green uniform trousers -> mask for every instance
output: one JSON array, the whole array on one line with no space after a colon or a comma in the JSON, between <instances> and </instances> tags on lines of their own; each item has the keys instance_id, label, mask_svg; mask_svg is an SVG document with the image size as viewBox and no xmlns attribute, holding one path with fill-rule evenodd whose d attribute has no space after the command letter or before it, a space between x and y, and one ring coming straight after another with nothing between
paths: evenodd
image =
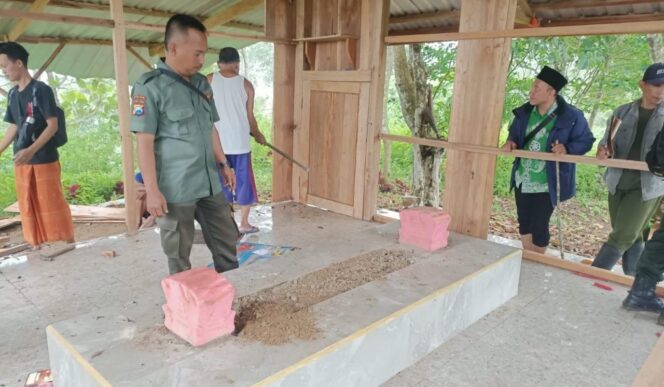
<instances>
[{"instance_id":1,"label":"green uniform trousers","mask_svg":"<svg viewBox=\"0 0 664 387\"><path fill-rule=\"evenodd\" d=\"M609 211L612 230L609 236L607 243L622 252L630 248L635 242L647 240L647 234L644 238L644 233L648 232L649 228L649 222L657 208L662 198L656 198L643 202L640 188L629 190L617 190L615 195L609 194Z\"/></svg>"},{"instance_id":2,"label":"green uniform trousers","mask_svg":"<svg viewBox=\"0 0 664 387\"><path fill-rule=\"evenodd\" d=\"M191 268L190 255L194 240L194 219L200 223L205 242L212 254L215 270L219 273L237 268L236 243L239 237L239 232L232 215L230 207L222 194L219 194L200 199L194 202L178 203L168 203L168 215L157 218L157 224L160 228L160 235L163 250L168 259L169 271L171 275Z\"/></svg>"},{"instance_id":3,"label":"green uniform trousers","mask_svg":"<svg viewBox=\"0 0 664 387\"><path fill-rule=\"evenodd\" d=\"M664 227L660 227L654 234L652 238L646 242L644 250L638 262L637 269L637 276L643 276L657 282L661 281L664 270Z\"/></svg>"}]
</instances>

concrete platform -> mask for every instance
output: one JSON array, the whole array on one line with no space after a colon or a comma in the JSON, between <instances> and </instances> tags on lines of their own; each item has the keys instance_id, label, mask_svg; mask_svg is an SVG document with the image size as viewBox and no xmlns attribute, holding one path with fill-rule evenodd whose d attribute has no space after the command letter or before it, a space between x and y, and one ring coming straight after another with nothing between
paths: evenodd
<instances>
[{"instance_id":1,"label":"concrete platform","mask_svg":"<svg viewBox=\"0 0 664 387\"><path fill-rule=\"evenodd\" d=\"M524 260L522 267L519 291L517 296L444 344L413 366L402 372L386 383L385 387L488 386L624 387L630 386L658 339L658 335L664 328L655 324L657 314L644 312L630 312L621 308L621 303L627 292L626 287L579 276L567 271ZM593 286L596 281L612 287L610 291Z\"/></svg>"},{"instance_id":2,"label":"concrete platform","mask_svg":"<svg viewBox=\"0 0 664 387\"><path fill-rule=\"evenodd\" d=\"M51 368L58 385L95 386L232 385L363 386L378 385L426 355L448 339L516 295L521 261L520 252L508 247L457 235L450 236L450 246L432 254L395 243L397 224L380 226L335 215L313 208L288 205L273 210L275 226L271 233L259 236L261 242L302 246L302 250L227 273L227 277L235 286L240 297L299 277L343 260L377 249L407 250L414 260L412 265L315 305L311 310L321 333L314 340L299 340L276 346L270 346L241 337L225 337L200 348L193 348L163 328L163 318L158 306L164 301L158 283L146 287L125 303L101 309L49 326L47 330ZM320 224L313 227L312 219L320 220ZM287 219L282 228L276 225Z\"/></svg>"}]
</instances>

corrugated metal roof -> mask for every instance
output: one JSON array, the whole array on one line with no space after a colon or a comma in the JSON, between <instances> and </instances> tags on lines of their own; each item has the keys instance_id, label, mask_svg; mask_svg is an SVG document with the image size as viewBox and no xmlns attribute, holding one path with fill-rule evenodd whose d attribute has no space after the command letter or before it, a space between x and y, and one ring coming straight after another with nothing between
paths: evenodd
<instances>
[{"instance_id":1,"label":"corrugated metal roof","mask_svg":"<svg viewBox=\"0 0 664 387\"><path fill-rule=\"evenodd\" d=\"M81 78L99 77L114 78L114 64L112 60L112 45L84 45L72 43L66 46L49 67L49 70ZM111 28L49 22L36 20L31 22L27 30L23 33L22 38L39 37L66 39L95 39L107 41L113 37ZM175 0L144 1L138 0L125 0L124 6L149 9L209 16L228 6L235 4L238 0L201 0L186 2ZM57 43L23 43L30 52L30 68L39 68L57 47ZM46 13L105 18L110 18L109 12L100 10L68 8L56 6L47 6ZM127 41L151 42L158 43L163 41L163 33L126 29ZM226 46L231 46L239 48L252 44L252 41L214 37L209 37L208 46L216 49ZM233 20L260 26L264 24L264 10L262 6ZM127 52L129 77L132 81L148 69L131 54ZM165 17L148 16L125 13L125 20L154 24L165 24ZM29 10L30 4L7 1L0 1L0 9ZM7 34L13 27L15 19L0 19L0 35ZM250 31L240 31L234 28L218 27L214 31L241 33L253 35L258 33ZM150 58L146 47L134 47L145 60L153 62L158 58ZM208 54L206 64L214 63L216 58L215 54ZM108 2L88 1L89 3L102 4Z\"/></svg>"},{"instance_id":2,"label":"corrugated metal roof","mask_svg":"<svg viewBox=\"0 0 664 387\"><path fill-rule=\"evenodd\" d=\"M436 16L411 19L391 24L390 31L423 30L458 26L458 13L462 0L390 0L390 14L392 19L413 15ZM65 47L49 68L56 72L84 78L91 77L114 77L114 68L112 57L112 47L108 45L86 45L72 44ZM628 5L567 8L547 8L546 4L553 4L555 0L529 0L539 19L560 20L584 17L612 17L624 15L643 15L664 13L664 1ZM172 13L182 12L203 17L209 16L242 0L197 0L189 1L167 0L124 0L125 7L131 7L164 11ZM111 39L111 29L107 28L38 21L33 21L22 37L44 37L74 39L99 39L107 41ZM44 63L56 47L56 43L25 44L31 53L31 67L38 68ZM110 18L109 11L78 8L67 8L50 4L45 12L60 14L106 18ZM127 40L134 41L158 43L163 40L163 33L133 30L126 30ZM259 7L234 19L234 21L257 26L264 25L264 7ZM211 37L208 43L211 48L220 48L224 46L244 47L252 43L245 40ZM167 18L125 13L126 20L154 24L164 24ZM128 53L129 76L133 80L145 71L146 67L132 55ZM30 4L24 0L0 1L0 9L28 10ZM0 34L7 34L14 24L14 20L0 18ZM228 27L217 27L212 30L238 33L255 34L251 31L241 31ZM136 49L144 58L153 61L157 58L149 58L147 48L138 46ZM87 0L86 2L96 4L108 4L108 0ZM215 55L209 54L208 64L215 62Z\"/></svg>"}]
</instances>

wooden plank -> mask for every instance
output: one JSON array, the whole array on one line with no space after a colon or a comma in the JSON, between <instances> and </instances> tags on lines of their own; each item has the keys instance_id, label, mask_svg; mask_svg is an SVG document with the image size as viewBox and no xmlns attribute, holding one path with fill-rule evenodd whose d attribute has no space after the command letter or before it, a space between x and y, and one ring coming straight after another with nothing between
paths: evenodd
<instances>
[{"instance_id":1,"label":"wooden plank","mask_svg":"<svg viewBox=\"0 0 664 387\"><path fill-rule=\"evenodd\" d=\"M56 257L73 250L75 250L76 246L75 244L69 244L63 245L50 246L39 251L40 259L48 261L52 261Z\"/></svg>"},{"instance_id":2,"label":"wooden plank","mask_svg":"<svg viewBox=\"0 0 664 387\"><path fill-rule=\"evenodd\" d=\"M277 42L285 44L291 44L291 40L277 39L272 39L268 38L264 35L257 35L239 34L217 31L207 31L208 36L223 38L228 38L251 41L258 42ZM152 24L148 23L127 21L125 24L126 28L130 29L155 32L163 32L165 29L165 24Z\"/></svg>"},{"instance_id":3,"label":"wooden plank","mask_svg":"<svg viewBox=\"0 0 664 387\"><path fill-rule=\"evenodd\" d=\"M204 25L209 29L229 22L235 18L255 9L262 5L264 0L241 0L228 7L225 7L203 21Z\"/></svg>"},{"instance_id":4,"label":"wooden plank","mask_svg":"<svg viewBox=\"0 0 664 387\"><path fill-rule=\"evenodd\" d=\"M0 18L17 18L30 21L36 20L72 24L87 25L101 27L108 27L112 28L114 24L113 20L101 18L66 15L52 14L42 12L24 11L5 9L0 9ZM18 39L18 36L14 39L14 40Z\"/></svg>"},{"instance_id":5,"label":"wooden plank","mask_svg":"<svg viewBox=\"0 0 664 387\"><path fill-rule=\"evenodd\" d=\"M16 23L7 35L7 41L15 41L19 37L26 31L32 20L23 18L20 18ZM49 0L34 0L31 5L29 9L30 12L38 12L43 10L49 2Z\"/></svg>"},{"instance_id":6,"label":"wooden plank","mask_svg":"<svg viewBox=\"0 0 664 387\"><path fill-rule=\"evenodd\" d=\"M303 72L303 79L310 81L346 82L371 82L372 76L372 72L369 70L360 70L356 71L309 71Z\"/></svg>"},{"instance_id":7,"label":"wooden plank","mask_svg":"<svg viewBox=\"0 0 664 387\"><path fill-rule=\"evenodd\" d=\"M658 340L648 357L641 367L636 377L631 385L633 387L661 387L664 379L664 370L661 365L664 364L664 335L658 339Z\"/></svg>"},{"instance_id":8,"label":"wooden plank","mask_svg":"<svg viewBox=\"0 0 664 387\"><path fill-rule=\"evenodd\" d=\"M329 210L333 212L352 217L353 215L353 207L345 204L336 202L328 199L323 198L310 194L307 200L308 203L321 208Z\"/></svg>"},{"instance_id":9,"label":"wooden plank","mask_svg":"<svg viewBox=\"0 0 664 387\"><path fill-rule=\"evenodd\" d=\"M34 75L33 78L38 79L41 75L48 67L62 50L66 44L66 42L60 42L59 44L46 61Z\"/></svg>"},{"instance_id":10,"label":"wooden plank","mask_svg":"<svg viewBox=\"0 0 664 387\"><path fill-rule=\"evenodd\" d=\"M296 47L292 45L280 44L274 44L274 64L273 99L274 103L273 112L272 141L274 145L289 154L293 154L294 140L294 116ZM295 37L295 4L287 0L266 0L265 4L266 12L265 22L266 26L266 35L271 38L290 39ZM288 160L273 153L272 190L272 201L277 202L292 199L293 166Z\"/></svg>"},{"instance_id":11,"label":"wooden plank","mask_svg":"<svg viewBox=\"0 0 664 387\"><path fill-rule=\"evenodd\" d=\"M544 27L563 26L576 26L580 25L603 24L611 23L615 24L633 22L646 22L657 21L661 22L664 21L664 15L660 14L629 14L631 15L613 16L592 16L575 18L551 19L542 20L540 24Z\"/></svg>"},{"instance_id":12,"label":"wooden plank","mask_svg":"<svg viewBox=\"0 0 664 387\"><path fill-rule=\"evenodd\" d=\"M298 42L311 42L316 43L337 42L341 42L347 39L357 39L358 36L338 34L333 35L319 36L314 37L298 38L293 39L293 41Z\"/></svg>"},{"instance_id":13,"label":"wooden plank","mask_svg":"<svg viewBox=\"0 0 664 387\"><path fill-rule=\"evenodd\" d=\"M108 12L108 4L103 4L91 3L87 1L63 0L51 0L48 5L49 8L56 7L70 9L82 9ZM167 19L173 16L174 12L165 10L138 7L124 6L124 13L128 14L159 17ZM238 21L229 21L222 26L226 27L257 32L263 32L264 28L263 26L246 23ZM21 3L32 3L33 0L5 0L5 1ZM204 15L193 15L200 20L205 19Z\"/></svg>"},{"instance_id":14,"label":"wooden plank","mask_svg":"<svg viewBox=\"0 0 664 387\"><path fill-rule=\"evenodd\" d=\"M128 75L125 25L122 0L110 0L110 6L111 16L115 23L113 31L113 53L116 85L118 100L118 107L119 127L121 139L124 191L125 198L136 198L136 189L134 175L135 164L134 161L134 149L133 140L130 131L130 115L129 108L130 104ZM136 200L126 200L125 207L125 220L129 234L137 231L137 225L133 218L137 212L136 204Z\"/></svg>"},{"instance_id":15,"label":"wooden plank","mask_svg":"<svg viewBox=\"0 0 664 387\"><path fill-rule=\"evenodd\" d=\"M339 18L338 9L338 2L341 0L328 0L323 2L319 1L314 1L313 18L313 37L339 36L338 23ZM315 42L316 58L314 70L318 71L325 70L339 70L337 60L337 48L338 44L336 40L331 41L321 41Z\"/></svg>"},{"instance_id":16,"label":"wooden plank","mask_svg":"<svg viewBox=\"0 0 664 387\"><path fill-rule=\"evenodd\" d=\"M0 249L0 257L8 256L9 255L24 251L30 248L30 247L27 243L23 243L21 244L2 249Z\"/></svg>"},{"instance_id":17,"label":"wooden plank","mask_svg":"<svg viewBox=\"0 0 664 387\"><path fill-rule=\"evenodd\" d=\"M154 68L152 64L141 56L134 48L128 45L127 46L127 50L140 62L148 69L152 69Z\"/></svg>"},{"instance_id":18,"label":"wooden plank","mask_svg":"<svg viewBox=\"0 0 664 387\"><path fill-rule=\"evenodd\" d=\"M600 160L595 157L572 155L556 155L552 153L526 151L522 150L515 150L511 152L505 151L500 148L488 146L484 146L422 138L385 134L380 134L380 138L393 141L424 145L452 150L513 157L517 157L549 161L556 161L580 164L585 164L616 168L644 171L648 171L646 162L628 160L614 159Z\"/></svg>"},{"instance_id":19,"label":"wooden plank","mask_svg":"<svg viewBox=\"0 0 664 387\"><path fill-rule=\"evenodd\" d=\"M311 116L310 112L311 108L311 98L310 81L303 81L300 123L298 125L297 140L295 144L297 148L293 150L296 155L300 152L300 156L295 156L296 160L301 160L302 164L311 166L310 162L311 158L310 151ZM298 186L297 190L300 203L307 203L307 201L311 172L305 173L298 167L293 170L298 172L297 181Z\"/></svg>"},{"instance_id":20,"label":"wooden plank","mask_svg":"<svg viewBox=\"0 0 664 387\"><path fill-rule=\"evenodd\" d=\"M0 235L0 245L3 245L9 242L10 238L8 235Z\"/></svg>"},{"instance_id":21,"label":"wooden plank","mask_svg":"<svg viewBox=\"0 0 664 387\"><path fill-rule=\"evenodd\" d=\"M355 82L339 82L317 81L310 81L309 84L310 90L315 91L322 91L336 93L341 93L360 94L360 84Z\"/></svg>"},{"instance_id":22,"label":"wooden plank","mask_svg":"<svg viewBox=\"0 0 664 387\"><path fill-rule=\"evenodd\" d=\"M310 158L309 166L311 168L308 175L308 194L329 199L331 198L330 186L335 186L334 182L330 184L329 177L334 175L337 171L333 170L337 164L337 160L333 160L330 154L332 149L331 134L334 130L332 126L343 118L343 112L338 103L338 95L328 92L316 91L308 87L309 103L305 105L309 108L304 115L309 118L308 127L308 135L309 141L307 145L309 149L308 153L316 156Z\"/></svg>"},{"instance_id":23,"label":"wooden plank","mask_svg":"<svg viewBox=\"0 0 664 387\"><path fill-rule=\"evenodd\" d=\"M360 70L369 70L372 74L368 99L368 111L364 159L364 180L363 219L370 220L376 212L380 158L380 142L379 135L382 126L384 102L386 49L384 39L387 33L390 5L390 0L371 0L363 2L362 18L363 32L363 38L361 42L362 51L367 54L361 55L359 63Z\"/></svg>"},{"instance_id":24,"label":"wooden plank","mask_svg":"<svg viewBox=\"0 0 664 387\"><path fill-rule=\"evenodd\" d=\"M304 160L303 154L308 152L304 146L303 139L304 134L303 123L303 114L304 86L305 82L303 77L305 66L304 44L300 43L296 47L295 53L293 119L294 123L293 132L293 156L298 160ZM306 195L302 195L301 188L303 185L302 180L306 179L307 174L299 168L292 168L292 196L294 201L302 203L306 203ZM305 0L296 0L295 5L295 31L296 37L303 37L305 33L305 28L307 24L305 21L306 8L305 10Z\"/></svg>"},{"instance_id":25,"label":"wooden plank","mask_svg":"<svg viewBox=\"0 0 664 387\"><path fill-rule=\"evenodd\" d=\"M497 145L499 132L493 128L499 128L502 118L505 84L510 56L511 43L510 39L495 39L458 42L456 67L449 135L449 141L486 146ZM443 197L443 206L452 218L450 230L484 239L488 233L489 219L491 215L496 158L494 155L462 152L449 152L447 156L445 191ZM495 0L466 0L462 3L461 16L461 31L485 31L490 33L513 25L516 7L516 0L503 1ZM476 95L483 95L479 100Z\"/></svg>"},{"instance_id":26,"label":"wooden plank","mask_svg":"<svg viewBox=\"0 0 664 387\"><path fill-rule=\"evenodd\" d=\"M106 39L84 39L74 38L72 39L68 38L46 37L30 37L22 36L17 41L19 42L37 44L43 43L48 44L59 44L63 43L73 45L112 45L112 40ZM136 47L148 47L156 43L130 40L126 44Z\"/></svg>"},{"instance_id":27,"label":"wooden plank","mask_svg":"<svg viewBox=\"0 0 664 387\"><path fill-rule=\"evenodd\" d=\"M21 223L20 217L16 215L16 217L4 219L0 219L0 229L2 229L10 227Z\"/></svg>"},{"instance_id":28,"label":"wooden plank","mask_svg":"<svg viewBox=\"0 0 664 387\"><path fill-rule=\"evenodd\" d=\"M123 219L125 212L123 208L101 207L75 205L69 205L73 217L107 218L110 219ZM16 202L2 210L5 212L18 213L19 211L18 203Z\"/></svg>"},{"instance_id":29,"label":"wooden plank","mask_svg":"<svg viewBox=\"0 0 664 387\"><path fill-rule=\"evenodd\" d=\"M356 59L359 53L358 48L358 37L361 32L361 18L362 12L361 5L362 1L350 0L338 0L338 7L337 12L339 16L337 19L337 31L339 35L347 37L336 45L337 70L356 70Z\"/></svg>"},{"instance_id":30,"label":"wooden plank","mask_svg":"<svg viewBox=\"0 0 664 387\"><path fill-rule=\"evenodd\" d=\"M370 110L369 112L371 84L362 83L359 96L359 105L357 108L357 116L356 120L352 125L357 128L357 133L354 145L355 149L353 181L354 192L353 206L354 204L353 218L363 219L364 212L365 189L365 174L367 158L367 149L369 118ZM341 171L342 175L345 172Z\"/></svg>"},{"instance_id":31,"label":"wooden plank","mask_svg":"<svg viewBox=\"0 0 664 387\"><path fill-rule=\"evenodd\" d=\"M635 278L610 271L568 260L563 260L559 258L527 250L523 250L522 257L527 260L544 264L550 266L555 267L582 274L591 276L603 280L631 287ZM660 286L657 286L656 291L657 296L664 297L664 287Z\"/></svg>"},{"instance_id":32,"label":"wooden plank","mask_svg":"<svg viewBox=\"0 0 664 387\"><path fill-rule=\"evenodd\" d=\"M480 40L502 38L520 38L535 37L568 36L608 35L627 34L664 33L664 24L659 21L652 21L650 22L612 23L589 25L583 25L535 28L515 29L503 29L492 31L482 31L439 33L412 35L386 36L385 41L388 44L405 44L450 41Z\"/></svg>"}]
</instances>

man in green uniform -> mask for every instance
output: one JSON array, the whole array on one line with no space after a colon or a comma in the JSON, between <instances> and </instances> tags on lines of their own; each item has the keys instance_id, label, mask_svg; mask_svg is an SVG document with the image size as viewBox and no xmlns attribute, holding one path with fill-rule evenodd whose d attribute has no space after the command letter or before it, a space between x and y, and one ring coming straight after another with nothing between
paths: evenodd
<instances>
[{"instance_id":1,"label":"man in green uniform","mask_svg":"<svg viewBox=\"0 0 664 387\"><path fill-rule=\"evenodd\" d=\"M644 248L644 243L647 237L650 219L658 207L664 192L664 180L649 172L615 168L607 168L605 180L609 194L609 210L612 229L607 241L603 244L592 265L609 270L622 258L623 272L628 275L635 275L638 260ZM648 67L639 83L642 94L639 99L618 107L609 119L606 132L598 147L597 158L602 159L609 158L643 161L655 138L664 125L664 63L655 63ZM614 124L615 118L621 121L619 126Z\"/></svg>"},{"instance_id":2,"label":"man in green uniform","mask_svg":"<svg viewBox=\"0 0 664 387\"><path fill-rule=\"evenodd\" d=\"M221 189L220 179L217 171L220 166L225 182L234 187L234 174L228 165L213 123L219 119L206 77L198 73L203 65L207 47L206 29L201 22L191 16L179 14L170 18L166 26L165 40L166 58L159 61L156 69L142 75L135 84L132 91L132 131L137 135L139 163L145 185L147 211L156 218L160 231L162 247L168 258L169 272L173 274L190 269L191 265L189 258L194 238L194 218L200 223L205 241L213 256L215 271L221 272L237 268L236 245L239 233Z\"/></svg>"}]
</instances>

